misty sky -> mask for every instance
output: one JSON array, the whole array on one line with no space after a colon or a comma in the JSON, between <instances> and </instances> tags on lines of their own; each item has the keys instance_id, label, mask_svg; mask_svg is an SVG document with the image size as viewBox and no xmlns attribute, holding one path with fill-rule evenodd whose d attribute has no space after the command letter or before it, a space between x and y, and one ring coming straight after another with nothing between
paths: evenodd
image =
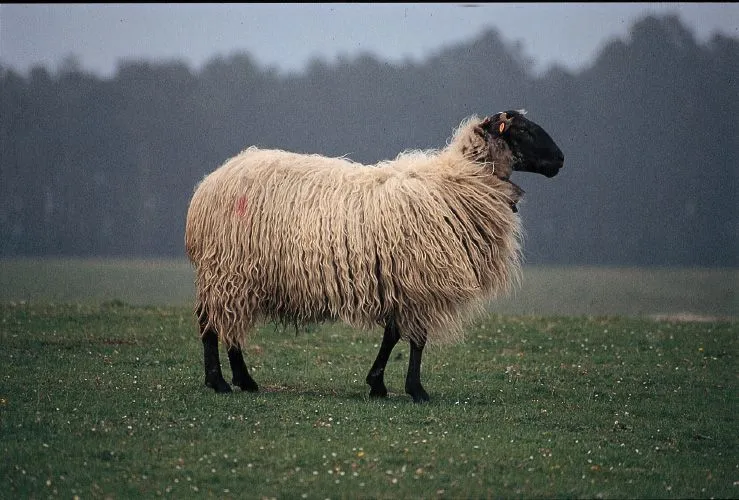
<instances>
[{"instance_id":1,"label":"misty sky","mask_svg":"<svg viewBox=\"0 0 739 500\"><path fill-rule=\"evenodd\" d=\"M702 42L717 31L739 37L739 4L658 3L586 4L569 3L519 4L511 3L443 4L110 4L0 5L0 62L24 73L34 65L41 64L55 71L66 56L76 55L83 69L111 77L121 59L181 59L196 69L215 55L228 55L236 51L249 51L259 63L285 71L300 70L314 56L331 62L339 55L354 56L361 52L370 52L384 59L400 63L405 58L420 60L450 43L469 40L487 27L495 27L507 42L521 40L525 55L533 57L539 70L545 69L555 62L575 70L588 63L607 40L617 37L627 37L631 24L646 13L676 13Z\"/></svg>"}]
</instances>

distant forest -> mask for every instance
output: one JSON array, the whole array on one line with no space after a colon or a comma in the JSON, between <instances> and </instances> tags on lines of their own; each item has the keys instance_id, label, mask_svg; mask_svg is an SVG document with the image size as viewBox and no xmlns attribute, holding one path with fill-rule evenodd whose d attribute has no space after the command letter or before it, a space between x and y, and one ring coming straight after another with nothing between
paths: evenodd
<instances>
[{"instance_id":1,"label":"distant forest","mask_svg":"<svg viewBox=\"0 0 739 500\"><path fill-rule=\"evenodd\" d=\"M469 42L450 46L421 61L392 64L368 54L331 63L315 59L300 73L283 74L257 64L249 53L215 58L196 72L181 62L125 61L109 80L84 72L72 63L55 72L38 66L25 75L0 65L0 256L63 256L184 257L184 222L189 199L202 176L250 145L340 156L367 163L390 158L406 148L442 148L456 126L471 113L481 116L508 109L527 108L529 117L547 129L566 155L565 168L554 179L518 172L512 179L527 191L519 207L525 230L525 262L535 264L674 266L739 266L738 174L739 170L739 39L718 35L701 44L676 16L646 17L634 24L627 39L610 41L587 68L574 72L555 67L538 76L518 45L505 43L492 28Z\"/></svg>"}]
</instances>

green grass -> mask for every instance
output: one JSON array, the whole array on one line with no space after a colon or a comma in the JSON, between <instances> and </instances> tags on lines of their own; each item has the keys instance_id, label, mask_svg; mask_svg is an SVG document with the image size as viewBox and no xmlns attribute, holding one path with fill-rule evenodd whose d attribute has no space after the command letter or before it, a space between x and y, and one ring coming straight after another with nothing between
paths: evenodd
<instances>
[{"instance_id":1,"label":"green grass","mask_svg":"<svg viewBox=\"0 0 739 500\"><path fill-rule=\"evenodd\" d=\"M528 315L612 315L641 316L686 314L717 317L739 317L739 295L737 289L739 269L678 269L528 266L524 270L522 284L511 296L499 299L491 304L491 312L503 314ZM98 304L103 301L121 300L132 305L187 306L194 302L193 268L184 260L51 259L0 259L0 303L13 301Z\"/></svg>"},{"instance_id":2,"label":"green grass","mask_svg":"<svg viewBox=\"0 0 739 500\"><path fill-rule=\"evenodd\" d=\"M729 321L663 322L640 318L489 316L468 329L466 343L426 351L422 375L432 403L415 406L402 391L409 348L399 345L387 368L388 400L369 400L363 379L375 355L382 332L361 333L338 325L317 326L300 333L265 325L246 351L247 362L262 392L218 395L203 386L202 353L189 307L133 307L115 301L102 305L0 305L0 443L2 498L126 498L171 497L264 498L533 498L736 498L739 491L737 371L738 323Z\"/></svg>"}]
</instances>

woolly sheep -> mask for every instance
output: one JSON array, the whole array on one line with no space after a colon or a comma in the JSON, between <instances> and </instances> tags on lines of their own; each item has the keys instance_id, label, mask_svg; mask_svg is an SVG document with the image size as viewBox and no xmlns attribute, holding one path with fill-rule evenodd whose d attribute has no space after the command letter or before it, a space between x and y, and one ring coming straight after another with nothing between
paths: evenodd
<instances>
[{"instance_id":1,"label":"woolly sheep","mask_svg":"<svg viewBox=\"0 0 739 500\"><path fill-rule=\"evenodd\" d=\"M436 151L411 151L371 166L344 159L249 147L203 179L196 188L188 209L185 240L187 253L196 270L197 305L195 309L204 350L205 385L220 393L232 391L221 372L217 342L225 343L235 385L246 391L259 390L244 361L242 349L257 322L273 320L297 325L336 319L358 328L385 327L381 347L366 379L372 397L385 397L384 369L393 348L401 338L411 344L405 390L415 402L429 401L420 379L421 357L426 344L448 344L462 339L462 324L488 300L508 290L517 281L520 270L520 224L515 205L524 192L508 179L513 170L534 172L553 177L563 165L564 155L544 130L517 111L505 111L483 119L472 116L458 127L446 148Z\"/></svg>"}]
</instances>

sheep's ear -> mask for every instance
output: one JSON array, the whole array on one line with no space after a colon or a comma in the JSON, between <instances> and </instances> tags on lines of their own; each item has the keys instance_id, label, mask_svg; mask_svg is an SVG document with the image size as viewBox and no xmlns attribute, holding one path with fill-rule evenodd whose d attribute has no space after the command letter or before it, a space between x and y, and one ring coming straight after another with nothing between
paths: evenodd
<instances>
[{"instance_id":1,"label":"sheep's ear","mask_svg":"<svg viewBox=\"0 0 739 500\"><path fill-rule=\"evenodd\" d=\"M503 112L486 118L480 123L479 127L488 133L488 134L499 135L503 134L511 124L512 118L507 115L507 113Z\"/></svg>"},{"instance_id":2,"label":"sheep's ear","mask_svg":"<svg viewBox=\"0 0 739 500\"><path fill-rule=\"evenodd\" d=\"M513 120L513 114L509 115L509 112L502 112L494 115L492 126L492 131L497 134L502 135L510 127Z\"/></svg>"},{"instance_id":3,"label":"sheep's ear","mask_svg":"<svg viewBox=\"0 0 739 500\"><path fill-rule=\"evenodd\" d=\"M479 125L475 127L475 132L479 135L483 137L493 132L495 119L494 117L486 117Z\"/></svg>"}]
</instances>

